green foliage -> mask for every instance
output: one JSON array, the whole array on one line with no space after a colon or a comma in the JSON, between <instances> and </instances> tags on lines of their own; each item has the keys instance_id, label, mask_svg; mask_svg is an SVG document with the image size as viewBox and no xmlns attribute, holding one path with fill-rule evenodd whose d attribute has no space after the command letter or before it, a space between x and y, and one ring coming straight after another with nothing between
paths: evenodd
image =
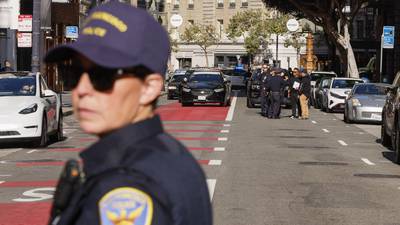
<instances>
[{"instance_id":1,"label":"green foliage","mask_svg":"<svg viewBox=\"0 0 400 225\"><path fill-rule=\"evenodd\" d=\"M202 25L194 24L196 25L191 25L186 28L181 36L181 40L188 43L199 45L203 50L206 49L211 46L214 45L218 44L219 40L219 35L216 31L214 26L210 25Z\"/></svg>"},{"instance_id":2,"label":"green foliage","mask_svg":"<svg viewBox=\"0 0 400 225\"><path fill-rule=\"evenodd\" d=\"M271 34L282 34L287 32L286 25L287 20L289 19L289 15L285 14L272 15L270 10L270 12L259 10L246 10L237 13L230 19L227 31L228 38L235 41L238 38L242 36L244 37L244 42L247 53L252 55L258 52L260 45L267 45L270 39Z\"/></svg>"},{"instance_id":3,"label":"green foliage","mask_svg":"<svg viewBox=\"0 0 400 225\"><path fill-rule=\"evenodd\" d=\"M306 45L305 40L305 39L302 35L302 33L300 33L294 32L296 33L291 33L288 38L285 39L284 46L287 47L291 46L296 49L297 53L299 53L302 47Z\"/></svg>"}]
</instances>

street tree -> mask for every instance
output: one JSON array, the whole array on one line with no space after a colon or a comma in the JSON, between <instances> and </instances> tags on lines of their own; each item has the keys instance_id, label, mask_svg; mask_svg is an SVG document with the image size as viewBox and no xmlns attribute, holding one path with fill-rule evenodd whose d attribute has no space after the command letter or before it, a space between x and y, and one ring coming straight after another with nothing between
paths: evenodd
<instances>
[{"instance_id":1,"label":"street tree","mask_svg":"<svg viewBox=\"0 0 400 225\"><path fill-rule=\"evenodd\" d=\"M287 47L291 46L292 47L296 50L297 62L299 66L300 64L299 56L300 54L301 48L305 46L306 45L306 41L302 33L294 32L292 33L290 33L284 42L284 46Z\"/></svg>"},{"instance_id":2,"label":"street tree","mask_svg":"<svg viewBox=\"0 0 400 225\"><path fill-rule=\"evenodd\" d=\"M187 27L186 28L181 36L181 40L187 43L198 45L203 51L205 56L207 68L209 66L208 55L208 51L211 46L216 45L218 44L220 40L219 35L216 31L215 27L212 25L208 25L194 24Z\"/></svg>"},{"instance_id":3,"label":"street tree","mask_svg":"<svg viewBox=\"0 0 400 225\"><path fill-rule=\"evenodd\" d=\"M251 10L239 11L230 19L227 31L227 35L231 40L236 41L240 37L244 37L244 45L247 52L250 56L257 54L260 50L260 46L268 46L272 34L276 34L279 35L287 32L285 24L289 17L287 14L278 13L273 10L262 10Z\"/></svg>"},{"instance_id":4,"label":"street tree","mask_svg":"<svg viewBox=\"0 0 400 225\"><path fill-rule=\"evenodd\" d=\"M361 7L369 1L367 0L289 0L263 0L269 7L274 7L283 12L301 15L323 28L324 32L328 39L338 50L340 54L338 55L343 65L345 65L345 74L349 77L359 77L357 66L353 50L350 41L349 27L350 27L356 15Z\"/></svg>"}]
</instances>

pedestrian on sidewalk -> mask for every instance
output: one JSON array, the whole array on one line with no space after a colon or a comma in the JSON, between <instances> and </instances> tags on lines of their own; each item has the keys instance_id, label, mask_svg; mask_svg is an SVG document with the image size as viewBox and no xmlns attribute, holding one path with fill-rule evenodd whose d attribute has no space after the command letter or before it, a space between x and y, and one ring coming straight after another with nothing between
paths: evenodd
<instances>
[{"instance_id":1,"label":"pedestrian on sidewalk","mask_svg":"<svg viewBox=\"0 0 400 225\"><path fill-rule=\"evenodd\" d=\"M301 83L299 92L300 96L301 114L300 120L301 119L309 119L309 106L308 102L311 94L311 79L309 75L305 72L301 72Z\"/></svg>"},{"instance_id":2,"label":"pedestrian on sidewalk","mask_svg":"<svg viewBox=\"0 0 400 225\"><path fill-rule=\"evenodd\" d=\"M190 225L212 225L211 205L205 175L198 163L183 145L164 131L160 118L155 113L156 102L163 86L170 48L168 35L165 29L146 11L118 1L110 1L93 9L84 23L79 37L76 42L58 47L47 54L45 61L49 63L68 62L72 93L74 112L83 131L98 137L98 141L80 153L82 160L84 175L79 175L78 162L68 163L57 186L54 198L50 224L59 225L89 224L94 225L106 224L165 225L181 224ZM75 165L71 170L70 165Z\"/></svg>"},{"instance_id":3,"label":"pedestrian on sidewalk","mask_svg":"<svg viewBox=\"0 0 400 225\"><path fill-rule=\"evenodd\" d=\"M270 66L266 63L265 62L262 66L262 73L260 77L261 83L261 114L263 117L267 117L270 106L270 96L267 90L267 83L271 76L270 70Z\"/></svg>"},{"instance_id":4,"label":"pedestrian on sidewalk","mask_svg":"<svg viewBox=\"0 0 400 225\"><path fill-rule=\"evenodd\" d=\"M268 113L268 118L275 119L279 119L279 116L281 104L281 92L284 87L286 84L285 80L283 79L281 75L280 76L281 70L278 68L274 68L271 73L271 77L267 83L266 89L269 94L270 94L271 102Z\"/></svg>"},{"instance_id":5,"label":"pedestrian on sidewalk","mask_svg":"<svg viewBox=\"0 0 400 225\"><path fill-rule=\"evenodd\" d=\"M293 76L290 77L288 82L289 84L289 97L290 97L292 113L290 118L294 119L295 118L299 118L299 117L301 114L301 110L299 96L299 91L301 82L300 77L300 72L298 68L294 68L293 71Z\"/></svg>"}]
</instances>

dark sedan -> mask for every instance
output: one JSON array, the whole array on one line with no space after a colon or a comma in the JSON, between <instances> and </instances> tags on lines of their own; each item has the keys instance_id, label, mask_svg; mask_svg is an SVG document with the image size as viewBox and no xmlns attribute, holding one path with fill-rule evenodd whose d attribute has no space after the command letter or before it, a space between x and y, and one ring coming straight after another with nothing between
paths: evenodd
<instances>
[{"instance_id":1,"label":"dark sedan","mask_svg":"<svg viewBox=\"0 0 400 225\"><path fill-rule=\"evenodd\" d=\"M226 106L230 104L231 86L229 80L225 79L222 73L218 71L196 71L182 82L181 96L181 100L182 106L189 106L195 103L218 103L222 106Z\"/></svg>"},{"instance_id":2,"label":"dark sedan","mask_svg":"<svg viewBox=\"0 0 400 225\"><path fill-rule=\"evenodd\" d=\"M172 76L168 83L167 90L168 88L168 99L179 99L180 95L179 97L181 87L181 83L186 76L185 74L176 74Z\"/></svg>"},{"instance_id":3,"label":"dark sedan","mask_svg":"<svg viewBox=\"0 0 400 225\"><path fill-rule=\"evenodd\" d=\"M250 108L254 108L256 104L260 104L261 102L261 94L260 96L261 90L261 69L256 69L251 76L247 83L247 107Z\"/></svg>"}]
</instances>

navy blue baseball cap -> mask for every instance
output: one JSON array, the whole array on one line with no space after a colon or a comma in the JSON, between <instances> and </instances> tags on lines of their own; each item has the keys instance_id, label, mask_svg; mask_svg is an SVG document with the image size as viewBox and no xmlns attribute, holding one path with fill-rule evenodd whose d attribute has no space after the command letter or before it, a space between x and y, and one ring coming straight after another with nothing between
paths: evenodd
<instances>
[{"instance_id":1,"label":"navy blue baseball cap","mask_svg":"<svg viewBox=\"0 0 400 225\"><path fill-rule=\"evenodd\" d=\"M94 8L89 14L80 30L80 34L77 40L71 44L61 45L49 51L43 60L47 63L54 63L73 58L79 53L98 65L108 68L129 68L137 66L145 66L153 72L158 73L164 76L166 70L170 48L169 38L165 29L146 11L118 1L111 1Z\"/></svg>"}]
</instances>

